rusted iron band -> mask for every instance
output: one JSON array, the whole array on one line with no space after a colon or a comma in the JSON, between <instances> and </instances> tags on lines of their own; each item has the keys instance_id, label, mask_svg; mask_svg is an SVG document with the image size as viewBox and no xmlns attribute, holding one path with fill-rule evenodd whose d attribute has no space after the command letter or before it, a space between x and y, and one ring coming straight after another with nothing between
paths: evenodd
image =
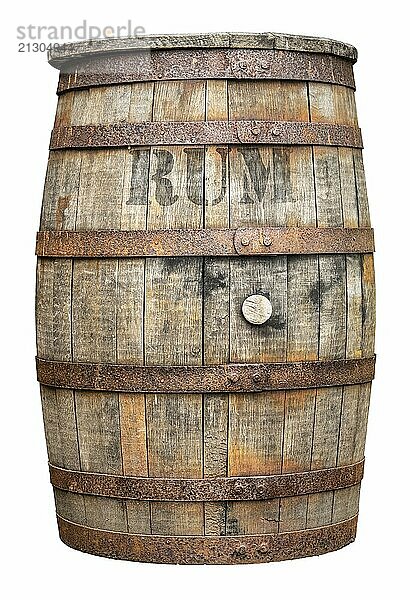
<instances>
[{"instance_id":1,"label":"rusted iron band","mask_svg":"<svg viewBox=\"0 0 410 600\"><path fill-rule=\"evenodd\" d=\"M354 89L353 62L348 59L321 53L306 53L282 50L256 49L229 49L217 48L197 49L145 50L93 56L77 60L65 67L65 71L60 74L58 94L66 91L96 86L129 83L145 81L219 79L290 80L320 82L347 86Z\"/></svg>"},{"instance_id":2,"label":"rusted iron band","mask_svg":"<svg viewBox=\"0 0 410 600\"><path fill-rule=\"evenodd\" d=\"M76 524L57 515L58 526L61 540L70 547L88 553L111 558L142 562L181 564L237 564L271 562L319 555L339 549L354 541L357 527L357 515L345 521L319 528L273 534L234 536L170 536L148 535L114 532L90 528L83 525Z\"/></svg>"},{"instance_id":3,"label":"rusted iron band","mask_svg":"<svg viewBox=\"0 0 410 600\"><path fill-rule=\"evenodd\" d=\"M274 390L302 389L365 383L370 381L374 378L375 357L369 358L338 360L280 363L234 364L195 366L141 366L126 364L87 363L50 361L37 358L37 371L38 381L45 385L59 388L154 393L207 393L230 392L250 392Z\"/></svg>"},{"instance_id":4,"label":"rusted iron band","mask_svg":"<svg viewBox=\"0 0 410 600\"><path fill-rule=\"evenodd\" d=\"M37 234L36 255L44 257L99 257L192 256L278 255L285 254L369 253L374 251L374 241L373 230L369 228L264 228L216 229L198 229L114 231L101 230L89 231L42 231Z\"/></svg>"},{"instance_id":5,"label":"rusted iron band","mask_svg":"<svg viewBox=\"0 0 410 600\"><path fill-rule=\"evenodd\" d=\"M75 471L49 465L51 483L56 488L74 493L124 499L159 501L208 501L263 500L323 492L350 487L359 483L363 476L364 460L352 465L305 472L264 476L232 477L222 477L206 479L181 479L134 477Z\"/></svg>"},{"instance_id":6,"label":"rusted iron band","mask_svg":"<svg viewBox=\"0 0 410 600\"><path fill-rule=\"evenodd\" d=\"M247 144L292 145L318 145L363 148L360 128L337 124L281 121L244 121L150 122L130 123L119 123L107 125L91 125L60 127L54 128L51 138L50 149L111 147L181 145Z\"/></svg>"}]
</instances>

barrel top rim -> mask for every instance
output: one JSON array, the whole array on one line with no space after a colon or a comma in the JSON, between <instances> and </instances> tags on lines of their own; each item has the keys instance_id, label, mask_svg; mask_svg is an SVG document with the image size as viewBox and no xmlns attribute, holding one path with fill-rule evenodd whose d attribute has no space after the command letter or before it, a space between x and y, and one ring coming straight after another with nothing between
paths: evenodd
<instances>
[{"instance_id":1,"label":"barrel top rim","mask_svg":"<svg viewBox=\"0 0 410 600\"><path fill-rule=\"evenodd\" d=\"M98 55L147 49L214 49L218 48L251 49L274 49L301 52L329 54L349 59L355 62L357 58L357 51L355 47L346 43L327 38L268 32L262 33L222 33L154 34L143 34L133 37L106 38L86 40L63 45L52 49L48 53L48 62L57 69L69 62Z\"/></svg>"}]
</instances>

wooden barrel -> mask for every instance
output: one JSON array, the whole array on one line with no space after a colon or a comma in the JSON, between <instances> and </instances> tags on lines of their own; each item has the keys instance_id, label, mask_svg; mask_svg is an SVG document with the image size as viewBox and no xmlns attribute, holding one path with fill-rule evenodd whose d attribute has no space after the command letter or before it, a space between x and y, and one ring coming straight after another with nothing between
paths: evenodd
<instances>
[{"instance_id":1,"label":"wooden barrel","mask_svg":"<svg viewBox=\"0 0 410 600\"><path fill-rule=\"evenodd\" d=\"M373 248L354 95L353 64L357 58L354 47L326 39L270 34L158 36L79 43L52 51L50 63L61 69L57 113L52 135L37 248L38 260L37 308L38 369L51 474L61 539L70 546L89 553L130 560L171 563L240 563L273 561L320 554L343 547L355 538L371 381L374 373L374 295Z\"/></svg>"}]
</instances>

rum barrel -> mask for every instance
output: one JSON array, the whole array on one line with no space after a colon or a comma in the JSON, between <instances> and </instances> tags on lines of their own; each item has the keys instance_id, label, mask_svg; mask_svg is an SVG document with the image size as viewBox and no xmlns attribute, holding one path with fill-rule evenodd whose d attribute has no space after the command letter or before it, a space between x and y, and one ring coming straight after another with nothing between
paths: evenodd
<instances>
[{"instance_id":1,"label":"rum barrel","mask_svg":"<svg viewBox=\"0 0 410 600\"><path fill-rule=\"evenodd\" d=\"M37 361L51 478L61 539L71 547L94 554L123 559L163 563L245 563L274 561L321 554L343 547L355 539L371 381L374 373L374 294L373 247L354 94L353 66L357 51L350 45L325 39L263 33L150 36L82 42L53 50L49 62L61 70L37 247Z\"/></svg>"}]
</instances>

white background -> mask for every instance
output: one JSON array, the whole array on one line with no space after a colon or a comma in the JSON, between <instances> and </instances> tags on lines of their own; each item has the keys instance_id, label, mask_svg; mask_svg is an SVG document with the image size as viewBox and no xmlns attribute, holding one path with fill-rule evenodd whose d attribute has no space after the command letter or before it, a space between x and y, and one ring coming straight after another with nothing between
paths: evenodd
<instances>
[{"instance_id":1,"label":"white background","mask_svg":"<svg viewBox=\"0 0 410 600\"><path fill-rule=\"evenodd\" d=\"M108 3L71 0L67 2L10 2L7 18L3 18L1 141L4 168L1 204L1 307L2 425L1 499L6 505L1 511L1 544L7 563L1 583L7 584L6 598L133 598L263 598L315 598L408 597L405 555L409 541L408 450L409 407L408 322L409 175L408 74L404 2L363 2L348 0L332 0L227 2L208 0L193 2L135 2ZM49 138L55 111L58 73L47 64L45 54L18 54L15 28L20 25L79 25L84 19L95 25L124 25L129 18L135 25L143 25L147 33L215 32L220 31L281 32L329 37L357 45L360 57L355 69L358 111L365 144L364 156L373 224L376 230L376 261L378 290L377 373L372 399L357 542L342 550L325 556L275 564L225 567L197 566L160 566L114 561L82 554L64 546L58 539L51 488L49 484L39 396L35 374L34 300L35 272L34 246L39 217Z\"/></svg>"}]
</instances>

